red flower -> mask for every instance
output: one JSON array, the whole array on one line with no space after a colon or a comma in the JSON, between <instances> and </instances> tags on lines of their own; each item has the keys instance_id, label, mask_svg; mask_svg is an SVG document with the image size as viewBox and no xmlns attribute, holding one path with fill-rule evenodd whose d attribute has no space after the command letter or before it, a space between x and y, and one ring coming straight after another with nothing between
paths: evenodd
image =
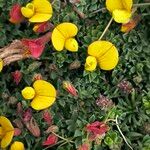
<instances>
[{"instance_id":1,"label":"red flower","mask_svg":"<svg viewBox=\"0 0 150 150\"><path fill-rule=\"evenodd\" d=\"M105 135L105 134L109 129L109 127L103 122L95 121L97 122L92 123L88 125L87 125L86 129L88 133L89 131L90 135L90 140L92 140L92 141L96 139L97 137Z\"/></svg>"},{"instance_id":2,"label":"red flower","mask_svg":"<svg viewBox=\"0 0 150 150\"><path fill-rule=\"evenodd\" d=\"M33 28L34 32L41 33L45 32L51 29L53 29L53 27L54 27L52 23L48 22L45 22L41 23L35 24Z\"/></svg>"},{"instance_id":3,"label":"red flower","mask_svg":"<svg viewBox=\"0 0 150 150\"><path fill-rule=\"evenodd\" d=\"M27 48L27 49L34 59L35 58L39 58L42 54L44 50L45 46L45 45L49 40L50 42L51 32L48 32L48 33L41 37L36 39L23 39L22 42Z\"/></svg>"},{"instance_id":4,"label":"red flower","mask_svg":"<svg viewBox=\"0 0 150 150\"><path fill-rule=\"evenodd\" d=\"M67 91L72 95L74 96L78 96L77 91L73 85L72 86L71 82L67 81L63 81L63 88Z\"/></svg>"},{"instance_id":5,"label":"red flower","mask_svg":"<svg viewBox=\"0 0 150 150\"><path fill-rule=\"evenodd\" d=\"M9 14L10 16L9 22L10 21L12 23L17 24L23 21L24 18L21 12L21 5L19 4L14 4L11 9Z\"/></svg>"},{"instance_id":6,"label":"red flower","mask_svg":"<svg viewBox=\"0 0 150 150\"><path fill-rule=\"evenodd\" d=\"M43 141L42 145L45 146L53 145L57 143L58 139L58 137L56 135L52 134L50 134L45 141Z\"/></svg>"},{"instance_id":7,"label":"red flower","mask_svg":"<svg viewBox=\"0 0 150 150\"><path fill-rule=\"evenodd\" d=\"M19 70L15 70L17 71L11 73L14 81L16 84L17 85L18 85L22 78L22 74Z\"/></svg>"},{"instance_id":8,"label":"red flower","mask_svg":"<svg viewBox=\"0 0 150 150\"><path fill-rule=\"evenodd\" d=\"M78 149L79 150L90 150L89 144L85 143L81 145L80 145Z\"/></svg>"},{"instance_id":9,"label":"red flower","mask_svg":"<svg viewBox=\"0 0 150 150\"><path fill-rule=\"evenodd\" d=\"M47 122L48 125L51 125L53 120L52 116L49 112L48 110L44 110L43 113L43 118L45 122Z\"/></svg>"}]
</instances>

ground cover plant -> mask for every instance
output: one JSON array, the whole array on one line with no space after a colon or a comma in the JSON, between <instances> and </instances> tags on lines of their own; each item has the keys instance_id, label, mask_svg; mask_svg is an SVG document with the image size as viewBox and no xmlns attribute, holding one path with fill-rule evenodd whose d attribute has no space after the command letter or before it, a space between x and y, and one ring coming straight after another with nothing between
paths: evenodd
<instances>
[{"instance_id":1,"label":"ground cover plant","mask_svg":"<svg viewBox=\"0 0 150 150\"><path fill-rule=\"evenodd\" d=\"M31 1L15 0L8 1L0 0L0 87L0 148L14 150L47 150L45 149L57 150L150 150L150 70L149 35L150 31L149 26L149 17L150 1L148 0L89 0L35 0Z\"/></svg>"}]
</instances>

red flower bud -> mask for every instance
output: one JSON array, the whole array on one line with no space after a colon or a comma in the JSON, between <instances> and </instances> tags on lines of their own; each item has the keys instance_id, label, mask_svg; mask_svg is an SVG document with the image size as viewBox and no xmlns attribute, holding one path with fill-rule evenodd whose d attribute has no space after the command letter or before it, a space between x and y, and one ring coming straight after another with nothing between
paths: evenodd
<instances>
[{"instance_id":1,"label":"red flower bud","mask_svg":"<svg viewBox=\"0 0 150 150\"><path fill-rule=\"evenodd\" d=\"M11 73L14 81L16 84L17 85L18 85L22 78L22 74L19 70L15 70L17 71Z\"/></svg>"},{"instance_id":2,"label":"red flower bud","mask_svg":"<svg viewBox=\"0 0 150 150\"><path fill-rule=\"evenodd\" d=\"M54 25L52 23L48 22L45 22L41 23L35 24L33 28L34 32L41 33L45 32L49 30L53 29Z\"/></svg>"},{"instance_id":3,"label":"red flower bud","mask_svg":"<svg viewBox=\"0 0 150 150\"><path fill-rule=\"evenodd\" d=\"M77 91L73 85L72 86L71 82L67 81L63 81L63 88L67 91L72 95L74 96L78 96Z\"/></svg>"},{"instance_id":4,"label":"red flower bud","mask_svg":"<svg viewBox=\"0 0 150 150\"><path fill-rule=\"evenodd\" d=\"M39 58L42 54L44 50L45 46L45 45L49 40L50 42L51 32L49 32L47 33L41 37L36 39L23 39L22 41L23 45L27 48L27 50L31 55L33 58Z\"/></svg>"},{"instance_id":5,"label":"red flower bud","mask_svg":"<svg viewBox=\"0 0 150 150\"><path fill-rule=\"evenodd\" d=\"M26 122L30 121L32 117L32 110L29 108L24 112L22 118L23 116L23 121Z\"/></svg>"},{"instance_id":6,"label":"red flower bud","mask_svg":"<svg viewBox=\"0 0 150 150\"><path fill-rule=\"evenodd\" d=\"M78 149L79 150L90 150L90 145L86 143L83 143L85 144L80 145Z\"/></svg>"},{"instance_id":7,"label":"red flower bud","mask_svg":"<svg viewBox=\"0 0 150 150\"><path fill-rule=\"evenodd\" d=\"M18 136L21 135L21 131L22 132L19 128L15 128L14 131L14 136Z\"/></svg>"},{"instance_id":8,"label":"red flower bud","mask_svg":"<svg viewBox=\"0 0 150 150\"><path fill-rule=\"evenodd\" d=\"M21 12L21 5L19 4L14 4L11 9L9 15L10 15L10 19L9 20L11 23L18 24L23 21L24 18Z\"/></svg>"},{"instance_id":9,"label":"red flower bud","mask_svg":"<svg viewBox=\"0 0 150 150\"><path fill-rule=\"evenodd\" d=\"M53 134L50 134L45 141L44 140L42 145L45 146L53 145L57 143L58 139L59 138L55 135Z\"/></svg>"},{"instance_id":10,"label":"red flower bud","mask_svg":"<svg viewBox=\"0 0 150 150\"><path fill-rule=\"evenodd\" d=\"M51 125L53 120L52 116L49 112L48 110L44 110L43 113L43 118L45 122L49 125Z\"/></svg>"}]
</instances>

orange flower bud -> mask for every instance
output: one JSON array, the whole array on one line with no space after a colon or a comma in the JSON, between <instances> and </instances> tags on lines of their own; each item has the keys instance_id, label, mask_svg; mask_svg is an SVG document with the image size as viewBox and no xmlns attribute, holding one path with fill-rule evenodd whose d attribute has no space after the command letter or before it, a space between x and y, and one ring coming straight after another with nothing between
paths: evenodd
<instances>
[{"instance_id":1,"label":"orange flower bud","mask_svg":"<svg viewBox=\"0 0 150 150\"><path fill-rule=\"evenodd\" d=\"M73 85L72 86L71 82L67 81L63 81L63 88L67 91L72 95L74 96L78 96L77 91Z\"/></svg>"},{"instance_id":2,"label":"orange flower bud","mask_svg":"<svg viewBox=\"0 0 150 150\"><path fill-rule=\"evenodd\" d=\"M24 18L21 12L21 5L19 4L14 4L11 9L9 15L10 15L10 19L9 20L11 23L18 24L22 22Z\"/></svg>"}]
</instances>

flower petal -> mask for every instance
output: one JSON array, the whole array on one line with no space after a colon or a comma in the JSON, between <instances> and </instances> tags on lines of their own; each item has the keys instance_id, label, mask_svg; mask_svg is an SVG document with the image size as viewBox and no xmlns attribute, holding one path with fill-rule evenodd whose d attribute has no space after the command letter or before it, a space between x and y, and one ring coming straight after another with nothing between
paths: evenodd
<instances>
[{"instance_id":1,"label":"flower petal","mask_svg":"<svg viewBox=\"0 0 150 150\"><path fill-rule=\"evenodd\" d=\"M6 148L11 142L14 134L14 130L7 132L3 138L2 137L1 144L1 148Z\"/></svg>"},{"instance_id":2,"label":"flower petal","mask_svg":"<svg viewBox=\"0 0 150 150\"><path fill-rule=\"evenodd\" d=\"M3 67L3 61L4 60L0 59L0 73L2 71Z\"/></svg>"},{"instance_id":3,"label":"flower petal","mask_svg":"<svg viewBox=\"0 0 150 150\"><path fill-rule=\"evenodd\" d=\"M36 95L50 97L54 97L55 99L56 95L56 91L53 85L48 82L47 82L43 80L36 80L33 85L34 89L35 89Z\"/></svg>"},{"instance_id":4,"label":"flower petal","mask_svg":"<svg viewBox=\"0 0 150 150\"><path fill-rule=\"evenodd\" d=\"M29 18L33 16L34 12L32 9L26 7L22 7L21 10L22 15L27 18Z\"/></svg>"},{"instance_id":5,"label":"flower petal","mask_svg":"<svg viewBox=\"0 0 150 150\"><path fill-rule=\"evenodd\" d=\"M49 1L47 0L41 0L43 1L39 0L33 0L32 2L35 8L35 12L37 13L46 14L51 14L52 17L52 11L53 13L52 7Z\"/></svg>"},{"instance_id":6,"label":"flower petal","mask_svg":"<svg viewBox=\"0 0 150 150\"><path fill-rule=\"evenodd\" d=\"M125 1L123 0L106 0L106 8L111 12L112 12L116 9L124 9L124 7L122 1Z\"/></svg>"},{"instance_id":7,"label":"flower petal","mask_svg":"<svg viewBox=\"0 0 150 150\"><path fill-rule=\"evenodd\" d=\"M36 13L34 13L36 14L32 16L29 20L29 21L34 23L37 22L38 23L48 21L52 16L52 14Z\"/></svg>"},{"instance_id":8,"label":"flower petal","mask_svg":"<svg viewBox=\"0 0 150 150\"><path fill-rule=\"evenodd\" d=\"M2 116L0 116L0 124L6 132L9 131L14 130L14 128L11 123L6 117Z\"/></svg>"},{"instance_id":9,"label":"flower petal","mask_svg":"<svg viewBox=\"0 0 150 150\"><path fill-rule=\"evenodd\" d=\"M68 38L65 42L65 48L70 51L73 52L79 51L78 50L78 45L77 41L73 38Z\"/></svg>"},{"instance_id":10,"label":"flower petal","mask_svg":"<svg viewBox=\"0 0 150 150\"><path fill-rule=\"evenodd\" d=\"M36 96L32 101L31 103L31 107L36 110L41 110L45 109L49 107L54 103L56 98L54 97L39 96Z\"/></svg>"},{"instance_id":11,"label":"flower petal","mask_svg":"<svg viewBox=\"0 0 150 150\"><path fill-rule=\"evenodd\" d=\"M58 32L60 31L56 29L58 28L55 28L52 33L52 43L54 47L57 51L59 51L63 50L65 43L65 37L60 33L62 32Z\"/></svg>"},{"instance_id":12,"label":"flower petal","mask_svg":"<svg viewBox=\"0 0 150 150\"><path fill-rule=\"evenodd\" d=\"M31 87L25 87L21 92L23 97L28 100L32 99L33 97L34 99L35 94L35 90Z\"/></svg>"},{"instance_id":13,"label":"flower petal","mask_svg":"<svg viewBox=\"0 0 150 150\"><path fill-rule=\"evenodd\" d=\"M66 39L69 38L73 37L77 34L78 30L77 26L75 24L67 22L63 22L65 23L62 23L55 27L57 28L57 29Z\"/></svg>"},{"instance_id":14,"label":"flower petal","mask_svg":"<svg viewBox=\"0 0 150 150\"><path fill-rule=\"evenodd\" d=\"M131 11L132 6L133 4L133 0L122 0L122 3L124 7L127 11Z\"/></svg>"},{"instance_id":15,"label":"flower petal","mask_svg":"<svg viewBox=\"0 0 150 150\"><path fill-rule=\"evenodd\" d=\"M10 150L24 150L25 148L24 149L24 144L22 142L16 141L11 145Z\"/></svg>"},{"instance_id":16,"label":"flower petal","mask_svg":"<svg viewBox=\"0 0 150 150\"><path fill-rule=\"evenodd\" d=\"M94 71L95 70L97 65L97 61L95 57L91 56L89 56L86 58L85 69L85 70L90 71Z\"/></svg>"},{"instance_id":17,"label":"flower petal","mask_svg":"<svg viewBox=\"0 0 150 150\"><path fill-rule=\"evenodd\" d=\"M131 12L125 10L117 9L113 11L112 15L115 21L119 23L126 23L130 20L131 14Z\"/></svg>"}]
</instances>

